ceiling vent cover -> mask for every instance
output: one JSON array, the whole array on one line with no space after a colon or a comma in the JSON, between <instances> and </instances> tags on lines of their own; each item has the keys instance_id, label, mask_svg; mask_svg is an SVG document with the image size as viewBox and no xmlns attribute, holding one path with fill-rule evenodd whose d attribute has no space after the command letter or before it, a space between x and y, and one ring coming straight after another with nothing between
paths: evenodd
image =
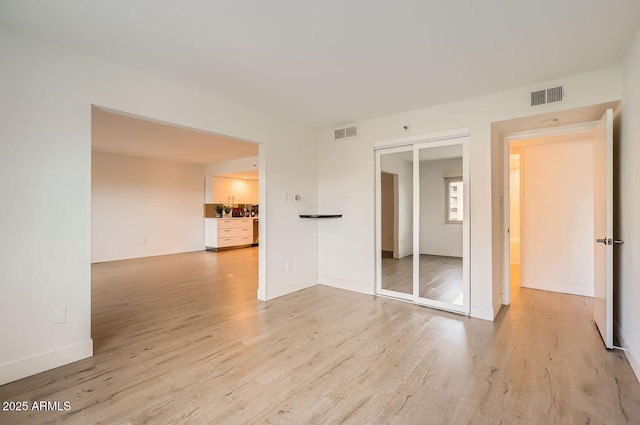
<instances>
[{"instance_id":1,"label":"ceiling vent cover","mask_svg":"<svg viewBox=\"0 0 640 425\"><path fill-rule=\"evenodd\" d=\"M344 140L353 138L358 137L358 127L355 125L351 126L340 128L334 130L334 141Z\"/></svg>"},{"instance_id":2,"label":"ceiling vent cover","mask_svg":"<svg viewBox=\"0 0 640 425\"><path fill-rule=\"evenodd\" d=\"M551 103L560 102L564 100L565 91L563 86L559 86L555 87L531 92L531 106L535 106L540 105Z\"/></svg>"}]
</instances>

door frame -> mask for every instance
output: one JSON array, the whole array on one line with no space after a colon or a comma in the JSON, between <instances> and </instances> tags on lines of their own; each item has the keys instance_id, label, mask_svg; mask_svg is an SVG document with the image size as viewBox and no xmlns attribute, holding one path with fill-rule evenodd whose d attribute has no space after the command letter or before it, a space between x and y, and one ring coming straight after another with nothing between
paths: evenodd
<instances>
[{"instance_id":1,"label":"door frame","mask_svg":"<svg viewBox=\"0 0 640 425\"><path fill-rule=\"evenodd\" d=\"M395 298L407 301L413 301L413 293L409 294L382 288L382 237L381 226L382 222L381 211L381 154L386 153L413 152L413 147L410 143L404 145L378 149L374 151L375 157L375 228L374 232L375 238L375 281L374 294ZM394 258L400 252L400 248L396 243L399 239L399 229L395 226L399 221L397 203L398 201L399 191L395 186L397 176L394 180Z\"/></svg>"},{"instance_id":2,"label":"door frame","mask_svg":"<svg viewBox=\"0 0 640 425\"><path fill-rule=\"evenodd\" d=\"M502 305L510 305L511 298L510 255L510 235L509 231L510 225L510 176L509 163L510 143L516 141L586 132L595 130L598 121L584 121L586 122L555 127L543 127L522 131L510 133L503 135L502 152L502 157L503 167L502 171L503 179L503 195L502 199L503 213L503 227L502 231L503 235L502 282ZM522 229L524 224L521 222L520 270L522 271L524 266L522 245L523 235ZM522 180L523 170L522 166L520 170ZM523 194L521 191L520 196L522 201ZM520 160L522 165L523 158L522 155ZM521 217L523 213L521 204Z\"/></svg>"},{"instance_id":3,"label":"door frame","mask_svg":"<svg viewBox=\"0 0 640 425\"><path fill-rule=\"evenodd\" d=\"M375 273L374 294L411 302L416 304L464 314L470 314L471 304L470 296L471 292L470 260L470 178L469 168L470 158L470 135L468 127L460 128L393 139L385 140L374 143L375 177L375 218L374 222L375 248ZM463 151L463 182L465 186L464 200L466 207L464 211L463 232L463 289L464 305L459 309L439 301L426 299L419 297L419 292L416 288L419 277L419 257L414 254L419 251L419 234L416 238L414 232L412 251L414 255L413 262L413 290L411 294L407 294L381 289L381 282L381 181L380 158L382 152L390 153L408 151L413 152L413 178L414 184L419 176L419 148L434 148L453 144L461 144ZM420 186L413 184L413 227L412 231L419 230L419 192L416 198L416 192ZM418 157L418 167L414 166Z\"/></svg>"}]
</instances>

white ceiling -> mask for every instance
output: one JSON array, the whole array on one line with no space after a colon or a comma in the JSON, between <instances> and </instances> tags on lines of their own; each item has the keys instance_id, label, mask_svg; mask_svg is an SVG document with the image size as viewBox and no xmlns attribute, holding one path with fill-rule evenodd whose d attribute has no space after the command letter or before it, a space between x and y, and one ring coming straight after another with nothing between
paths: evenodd
<instances>
[{"instance_id":1,"label":"white ceiling","mask_svg":"<svg viewBox=\"0 0 640 425\"><path fill-rule=\"evenodd\" d=\"M170 160L189 163L204 164L254 156L258 155L258 145L256 144L232 139L216 135L126 116L106 111L93 106L92 111L92 151L150 158Z\"/></svg>"},{"instance_id":2,"label":"white ceiling","mask_svg":"<svg viewBox=\"0 0 640 425\"><path fill-rule=\"evenodd\" d=\"M640 0L460 0L456 1L414 0L329 0L310 2L295 0L245 0L241 1L163 0L56 1L4 0L0 1L0 25L127 66L170 78L238 101L252 107L317 127L338 125L546 81L620 64L639 25Z\"/></svg>"}]
</instances>

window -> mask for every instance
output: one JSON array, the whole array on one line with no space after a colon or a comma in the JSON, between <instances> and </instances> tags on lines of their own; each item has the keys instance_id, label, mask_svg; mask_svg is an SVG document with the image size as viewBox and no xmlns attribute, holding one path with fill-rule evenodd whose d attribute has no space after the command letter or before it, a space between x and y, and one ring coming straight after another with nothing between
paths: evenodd
<instances>
[{"instance_id":1,"label":"window","mask_svg":"<svg viewBox=\"0 0 640 425\"><path fill-rule=\"evenodd\" d=\"M464 206L463 208L463 186L462 177L450 177L445 179L445 223L450 224L461 224L463 221Z\"/></svg>"}]
</instances>

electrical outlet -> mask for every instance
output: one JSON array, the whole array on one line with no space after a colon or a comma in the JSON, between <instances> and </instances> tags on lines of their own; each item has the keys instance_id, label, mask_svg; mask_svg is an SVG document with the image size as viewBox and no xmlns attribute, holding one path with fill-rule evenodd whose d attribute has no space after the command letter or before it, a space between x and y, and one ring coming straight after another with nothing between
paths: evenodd
<instances>
[{"instance_id":1,"label":"electrical outlet","mask_svg":"<svg viewBox=\"0 0 640 425\"><path fill-rule=\"evenodd\" d=\"M285 264L285 268L287 271L291 271L292 269L292 260L287 260Z\"/></svg>"},{"instance_id":2,"label":"electrical outlet","mask_svg":"<svg viewBox=\"0 0 640 425\"><path fill-rule=\"evenodd\" d=\"M287 192L283 192L282 195L282 200L283 202L287 202L288 200L288 194Z\"/></svg>"},{"instance_id":3,"label":"electrical outlet","mask_svg":"<svg viewBox=\"0 0 640 425\"><path fill-rule=\"evenodd\" d=\"M56 306L58 307L53 307L52 311L52 315L51 318L52 324L61 324L66 323L67 310L67 306Z\"/></svg>"}]
</instances>

